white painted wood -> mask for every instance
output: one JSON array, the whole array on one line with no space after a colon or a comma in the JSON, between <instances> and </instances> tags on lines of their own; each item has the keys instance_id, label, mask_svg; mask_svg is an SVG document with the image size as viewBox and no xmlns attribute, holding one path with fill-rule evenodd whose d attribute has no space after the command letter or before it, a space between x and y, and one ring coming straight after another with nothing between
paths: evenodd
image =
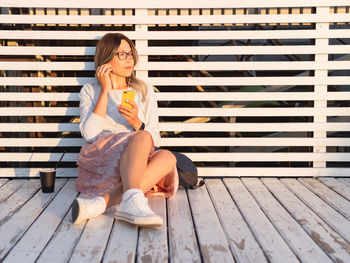
<instances>
[{"instance_id":1,"label":"white painted wood","mask_svg":"<svg viewBox=\"0 0 350 263\"><path fill-rule=\"evenodd\" d=\"M232 153L224 152L226 153L217 152L213 153L184 153L193 161L217 162L220 161L240 161L244 162L255 161L303 161L305 162L310 161L334 161L339 162L346 161L350 161L350 153L276 153ZM20 153L22 154L14 153L0 153L0 161L10 161L33 162L43 162L41 161L57 162L63 153ZM61 162L76 162L78 159L78 153L66 153Z\"/></svg>"},{"instance_id":2,"label":"white painted wood","mask_svg":"<svg viewBox=\"0 0 350 263\"><path fill-rule=\"evenodd\" d=\"M328 178L318 178L319 182L320 181L339 194L345 198L349 201L350 201L350 188L348 187L340 181L334 178L330 178L326 177ZM350 231L349 232L350 234Z\"/></svg>"},{"instance_id":3,"label":"white painted wood","mask_svg":"<svg viewBox=\"0 0 350 263\"><path fill-rule=\"evenodd\" d=\"M350 100L350 95L345 92L329 92L325 95L320 96L312 92L238 92L166 92L158 92L155 94L158 101L166 101L170 100L175 101L206 101L210 100L225 101L263 101L268 100L272 101L277 100L296 100L305 101L317 99L330 100ZM78 93L47 93L8 92L4 93L0 93L0 101L79 101ZM329 110L332 111L331 107Z\"/></svg>"},{"instance_id":4,"label":"white painted wood","mask_svg":"<svg viewBox=\"0 0 350 263\"><path fill-rule=\"evenodd\" d=\"M326 69L331 70L335 70L348 69L350 66L350 61L336 61L318 62L302 61L296 62L278 61L268 62L264 61L246 62L212 62L143 62L134 69L139 70L174 71L181 70L202 70L221 71L244 70L322 70ZM88 62L30 62L26 61L16 62L5 62L0 63L0 69L3 70L67 70L88 71L94 71L94 62Z\"/></svg>"},{"instance_id":5,"label":"white painted wood","mask_svg":"<svg viewBox=\"0 0 350 263\"><path fill-rule=\"evenodd\" d=\"M339 76L335 77L328 77L324 78L316 77L217 77L213 78L197 77L193 77L189 78L185 77L177 77L175 82L173 77L149 77L146 81L155 85L162 86L166 86L170 85L175 86L194 86L192 85L209 86L216 85L239 86L243 84L248 85L314 85L322 83L329 85L346 85L349 81L350 77L344 76ZM44 86L62 85L63 86L81 86L86 83L90 83L94 81L94 78L86 77L79 77L75 78L71 77L50 77L46 78L40 77L29 77L25 78L19 77L0 77L0 85L10 85L33 86L37 85Z\"/></svg>"},{"instance_id":6,"label":"white painted wood","mask_svg":"<svg viewBox=\"0 0 350 263\"><path fill-rule=\"evenodd\" d=\"M254 35L250 30L228 31L168 31L166 35L160 31L143 31L139 32L133 31L123 31L123 33L133 40L205 40L209 39L213 40L232 39L240 40L253 39L272 39L276 38L281 39L295 39L330 38L347 38L350 34L350 30L346 29L338 30L330 30L326 32L318 32L315 30L305 30L302 29L298 30L268 30L254 31ZM70 31L63 31L65 30L56 31L52 35L52 31L46 30L25 31L21 30L0 30L0 36L4 39L50 39L54 40L63 39L69 40L70 39L91 40L103 38L101 37L109 31L75 31L73 35Z\"/></svg>"},{"instance_id":7,"label":"white painted wood","mask_svg":"<svg viewBox=\"0 0 350 263\"><path fill-rule=\"evenodd\" d=\"M69 262L100 262L101 260L107 243L114 220L114 216L111 211L112 210L108 210L103 214L97 217L89 219L79 240L72 254Z\"/></svg>"},{"instance_id":8,"label":"white painted wood","mask_svg":"<svg viewBox=\"0 0 350 263\"><path fill-rule=\"evenodd\" d=\"M1 203L0 216L0 224L4 222L2 221L7 219L14 213L28 200L40 189L41 189L40 181L38 180L28 180L30 181L25 180L26 182L20 189L15 192L8 198L5 201ZM25 181L23 180L15 180L18 181Z\"/></svg>"},{"instance_id":9,"label":"white painted wood","mask_svg":"<svg viewBox=\"0 0 350 263\"><path fill-rule=\"evenodd\" d=\"M341 116L349 116L350 114L347 108L322 108L318 109L314 108L281 108L275 107L277 108L159 108L159 116L309 116L318 115ZM79 108L75 107L7 107L0 110L0 116L79 116Z\"/></svg>"},{"instance_id":10,"label":"white painted wood","mask_svg":"<svg viewBox=\"0 0 350 263\"><path fill-rule=\"evenodd\" d=\"M285 209L272 195L266 187L256 178L243 178L242 181L268 218L289 246L297 256L301 262L332 262L331 260L310 237Z\"/></svg>"},{"instance_id":11,"label":"white painted wood","mask_svg":"<svg viewBox=\"0 0 350 263\"><path fill-rule=\"evenodd\" d=\"M156 0L143 1L141 0L135 0L126 2L119 0L105 0L104 4L104 8L178 8L198 8L199 5L202 8L247 8L268 7L272 8L281 7L300 7L329 6L329 0L310 0L306 2L301 0L296 0L292 2L283 0L276 2L273 0L267 0L263 2L255 1L243 2L235 0L220 0L213 2L212 1L204 2L198 0L194 1L179 0L175 2L173 1L164 1L160 2ZM1 0L0 2L2 6L9 7L40 7L63 8L101 8L101 5L93 1L76 0L75 2L64 0L58 2L54 1L50 2L42 0L31 1L23 0ZM347 0L333 0L332 3L335 6L347 6Z\"/></svg>"},{"instance_id":12,"label":"white painted wood","mask_svg":"<svg viewBox=\"0 0 350 263\"><path fill-rule=\"evenodd\" d=\"M3 262L10 262L19 261L24 262L26 261L31 262L35 261L40 254L60 223L62 221L77 193L74 186L75 180L69 180L45 209L24 235L6 257Z\"/></svg>"},{"instance_id":13,"label":"white painted wood","mask_svg":"<svg viewBox=\"0 0 350 263\"><path fill-rule=\"evenodd\" d=\"M18 92L7 92L3 93L4 92L0 93L0 101L79 101L79 93L50 93L48 92L44 93L40 93Z\"/></svg>"},{"instance_id":14,"label":"white painted wood","mask_svg":"<svg viewBox=\"0 0 350 263\"><path fill-rule=\"evenodd\" d=\"M72 224L71 215L71 208L65 216L58 228L55 232L47 245L43 250L36 262L41 263L54 262L52 263L68 262L70 258L74 248L79 239L84 228L86 224L86 222L76 225Z\"/></svg>"},{"instance_id":15,"label":"white painted wood","mask_svg":"<svg viewBox=\"0 0 350 263\"><path fill-rule=\"evenodd\" d=\"M201 138L195 137L197 138L161 138L160 142L160 146L288 146L306 146L310 145L329 146L350 146L350 138L327 138L325 139L315 138L252 138L253 137L247 138L240 137L232 138L226 137L222 138L218 138L206 137ZM7 139L9 145L15 145L22 146L25 142L20 141L20 139ZM0 145L4 145L5 143L0 138ZM11 144L11 140L13 143Z\"/></svg>"},{"instance_id":16,"label":"white painted wood","mask_svg":"<svg viewBox=\"0 0 350 263\"><path fill-rule=\"evenodd\" d=\"M305 230L317 244L321 247L323 251L327 253L330 258L335 261L341 261L346 262L350 255L350 245L332 229L301 201L275 178L262 178L261 180L281 203Z\"/></svg>"},{"instance_id":17,"label":"white painted wood","mask_svg":"<svg viewBox=\"0 0 350 263\"><path fill-rule=\"evenodd\" d=\"M10 196L26 183L27 183L27 180L11 180L8 182L0 188L0 203L7 199ZM7 179L3 179L1 180L6 180ZM2 176L1 172L0 175L1 176ZM5 181L1 181L3 182Z\"/></svg>"},{"instance_id":18,"label":"white painted wood","mask_svg":"<svg viewBox=\"0 0 350 263\"><path fill-rule=\"evenodd\" d=\"M82 146L84 142L84 138L17 138L0 138L0 145L8 147L12 146L34 146L41 147L39 146L47 147L51 146L60 147L68 146L70 147L79 146L77 147ZM340 144L338 145L342 145L344 144Z\"/></svg>"},{"instance_id":19,"label":"white painted wood","mask_svg":"<svg viewBox=\"0 0 350 263\"><path fill-rule=\"evenodd\" d=\"M322 22L326 23L333 22L347 22L349 19L348 14L331 14L329 13L322 16L315 14L289 14L285 15L281 14L276 15L272 14L264 15L265 14L239 16L235 15L191 15L183 16L179 15L171 16L162 16L134 15L127 15L121 16L115 15L109 16L91 15L87 16L83 15L25 15L27 16L13 14L7 15L4 14L0 16L0 23L5 23L9 21L15 24L132 24L141 25L164 24L220 24L243 23L293 23L297 22L304 23L311 23Z\"/></svg>"},{"instance_id":20,"label":"white painted wood","mask_svg":"<svg viewBox=\"0 0 350 263\"><path fill-rule=\"evenodd\" d=\"M350 182L349 178L338 178L337 180L344 184L348 187L350 188Z\"/></svg>"},{"instance_id":21,"label":"white painted wood","mask_svg":"<svg viewBox=\"0 0 350 263\"><path fill-rule=\"evenodd\" d=\"M9 181L9 179L0 179L0 187L1 187ZM1 200L1 199L0 199ZM0 202L1 202L1 201Z\"/></svg>"},{"instance_id":22,"label":"white painted wood","mask_svg":"<svg viewBox=\"0 0 350 263\"><path fill-rule=\"evenodd\" d=\"M298 180L323 200L348 219L349 221L350 219L350 202L320 182L316 179L310 178L302 178Z\"/></svg>"},{"instance_id":23,"label":"white painted wood","mask_svg":"<svg viewBox=\"0 0 350 263\"><path fill-rule=\"evenodd\" d=\"M298 262L297 258L262 211L254 199L249 193L240 180L235 178L231 178L223 180L230 193L233 199L246 221L257 240L265 253L265 254L270 262L278 262L282 257L284 262Z\"/></svg>"},{"instance_id":24,"label":"white painted wood","mask_svg":"<svg viewBox=\"0 0 350 263\"><path fill-rule=\"evenodd\" d=\"M215 55L233 55L250 54L255 55L278 54L320 54L324 53L326 54L330 53L335 54L346 54L350 53L350 48L347 44L342 46L338 45L323 47L296 45L289 45L287 46L215 46L215 49L209 46L185 46L187 47L180 46L158 47L142 47L138 48L138 55L204 55L208 54ZM81 55L94 56L96 47L58 46L32 46L0 46L0 55L76 55L74 56Z\"/></svg>"},{"instance_id":25,"label":"white painted wood","mask_svg":"<svg viewBox=\"0 0 350 263\"><path fill-rule=\"evenodd\" d=\"M321 199L318 197L303 185L295 179L290 179L286 178L279 180L289 189L311 209L326 222L330 226L335 230L345 239L350 243L350 221L349 221Z\"/></svg>"},{"instance_id":26,"label":"white painted wood","mask_svg":"<svg viewBox=\"0 0 350 263\"><path fill-rule=\"evenodd\" d=\"M168 262L168 256L167 233L167 227L166 202L164 198L158 197L151 197L153 198L148 198L151 209L158 215L162 217L164 222L163 226L156 228L150 228L144 227L140 228L137 249L137 255L136 262Z\"/></svg>"},{"instance_id":27,"label":"white painted wood","mask_svg":"<svg viewBox=\"0 0 350 263\"><path fill-rule=\"evenodd\" d=\"M0 225L0 230L1 234L0 239L0 260L3 260L5 255L9 252L13 245L17 242L36 219L45 208L49 202L53 199L62 186L68 181L63 179L57 179L55 185L55 193L45 194L40 191L24 205L22 206L20 210L13 215L6 221Z\"/></svg>"},{"instance_id":28,"label":"white painted wood","mask_svg":"<svg viewBox=\"0 0 350 263\"><path fill-rule=\"evenodd\" d=\"M230 246L224 231L218 218L211 200L205 186L199 188L195 190L187 190L189 200L193 219L201 252L202 256L204 262L234 262L234 259L230 251Z\"/></svg>"},{"instance_id":29,"label":"white painted wood","mask_svg":"<svg viewBox=\"0 0 350 263\"><path fill-rule=\"evenodd\" d=\"M206 179L205 183L207 187L216 211L229 241L231 250L237 262L268 262L262 250L250 230L248 226L224 185L222 181L218 179Z\"/></svg>"},{"instance_id":30,"label":"white painted wood","mask_svg":"<svg viewBox=\"0 0 350 263\"><path fill-rule=\"evenodd\" d=\"M201 259L192 218L186 191L185 189L179 189L174 197L168 200L167 212L168 218L169 251L170 262L176 263L185 262L201 262Z\"/></svg>"},{"instance_id":31,"label":"white painted wood","mask_svg":"<svg viewBox=\"0 0 350 263\"><path fill-rule=\"evenodd\" d=\"M136 248L137 247L138 233L139 228L136 226L119 220L115 220L114 223L103 258L103 262L126 262L130 263L135 262ZM115 206L110 208L112 216L116 211Z\"/></svg>"},{"instance_id":32,"label":"white painted wood","mask_svg":"<svg viewBox=\"0 0 350 263\"><path fill-rule=\"evenodd\" d=\"M350 168L303 168L293 167L287 168L265 167L230 167L232 168L218 166L220 167L198 167L199 176L204 177L220 176L231 177L259 177L267 175L271 176L286 177L311 177L309 176L318 177L323 176L330 177L328 176L337 177L349 177L350 173ZM18 177L38 177L39 168L0 168L0 177L7 177L11 178ZM58 168L56 174L57 178L64 177L76 177L78 176L76 168Z\"/></svg>"}]
</instances>

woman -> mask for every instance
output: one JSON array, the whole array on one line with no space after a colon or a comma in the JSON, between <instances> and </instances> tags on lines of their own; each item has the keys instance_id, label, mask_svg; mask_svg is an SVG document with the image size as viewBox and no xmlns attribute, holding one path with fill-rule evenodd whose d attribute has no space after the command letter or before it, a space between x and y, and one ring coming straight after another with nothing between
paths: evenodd
<instances>
[{"instance_id":1,"label":"woman","mask_svg":"<svg viewBox=\"0 0 350 263\"><path fill-rule=\"evenodd\" d=\"M173 196L176 192L178 187L178 180L175 157L170 151L164 150L155 151L154 144L158 145L159 138L157 106L153 88L135 77L134 68L138 60L138 55L133 42L123 35L118 33L108 33L97 44L95 56L96 82L83 85L80 94L80 128L82 135L87 142L83 146L78 157L78 170L79 176L76 182L76 189L87 197L77 197L73 203L72 210L72 220L75 225L87 219L98 216L108 208L119 203L116 214L116 218L133 224L149 226L161 226L163 222L162 218L154 213L149 207L146 196L160 196L168 198ZM127 89L135 90L135 101L126 101L133 107L131 108L121 105L122 92Z\"/></svg>"}]
</instances>

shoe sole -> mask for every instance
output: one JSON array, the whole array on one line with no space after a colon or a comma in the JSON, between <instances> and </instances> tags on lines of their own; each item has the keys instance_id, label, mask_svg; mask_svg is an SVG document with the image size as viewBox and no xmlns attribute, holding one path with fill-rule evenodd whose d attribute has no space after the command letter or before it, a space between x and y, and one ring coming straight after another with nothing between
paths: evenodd
<instances>
[{"instance_id":1,"label":"shoe sole","mask_svg":"<svg viewBox=\"0 0 350 263\"><path fill-rule=\"evenodd\" d=\"M76 198L73 202L72 207L72 220L73 224L79 224L81 220L81 217L80 219L79 214L81 214L79 202Z\"/></svg>"},{"instance_id":2,"label":"shoe sole","mask_svg":"<svg viewBox=\"0 0 350 263\"><path fill-rule=\"evenodd\" d=\"M125 213L117 212L115 217L120 220L136 225L142 226L153 227L159 227L163 225L163 221L162 219L147 217L135 217L131 215Z\"/></svg>"}]
</instances>

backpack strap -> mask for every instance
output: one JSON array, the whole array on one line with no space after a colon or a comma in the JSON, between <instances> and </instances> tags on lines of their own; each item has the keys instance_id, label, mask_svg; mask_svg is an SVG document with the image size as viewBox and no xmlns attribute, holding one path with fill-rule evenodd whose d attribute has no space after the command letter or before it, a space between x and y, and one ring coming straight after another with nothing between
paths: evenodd
<instances>
[{"instance_id":1,"label":"backpack strap","mask_svg":"<svg viewBox=\"0 0 350 263\"><path fill-rule=\"evenodd\" d=\"M194 190L198 188L199 187L201 187L205 184L203 179L201 179L197 185L193 186L190 187L190 189Z\"/></svg>"}]
</instances>

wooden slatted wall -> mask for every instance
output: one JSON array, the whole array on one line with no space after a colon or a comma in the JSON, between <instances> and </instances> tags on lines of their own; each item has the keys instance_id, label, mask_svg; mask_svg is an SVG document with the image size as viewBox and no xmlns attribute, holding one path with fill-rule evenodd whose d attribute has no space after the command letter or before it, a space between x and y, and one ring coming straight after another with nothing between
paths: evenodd
<instances>
[{"instance_id":1,"label":"wooden slatted wall","mask_svg":"<svg viewBox=\"0 0 350 263\"><path fill-rule=\"evenodd\" d=\"M78 94L82 85L93 79L93 57L96 43L106 32L122 32L135 41L140 55L140 63L137 68L137 75L156 87L160 114L161 146L185 153L197 163L201 176L349 176L350 118L350 27L349 2L343 0L271 1L104 1L103 5L97 1L24 1L0 1L1 10L0 83L0 177L37 176L39 168L53 166L64 150L68 151L58 172L58 176L76 176L75 162L83 141L79 133L79 110Z\"/></svg>"}]
</instances>

